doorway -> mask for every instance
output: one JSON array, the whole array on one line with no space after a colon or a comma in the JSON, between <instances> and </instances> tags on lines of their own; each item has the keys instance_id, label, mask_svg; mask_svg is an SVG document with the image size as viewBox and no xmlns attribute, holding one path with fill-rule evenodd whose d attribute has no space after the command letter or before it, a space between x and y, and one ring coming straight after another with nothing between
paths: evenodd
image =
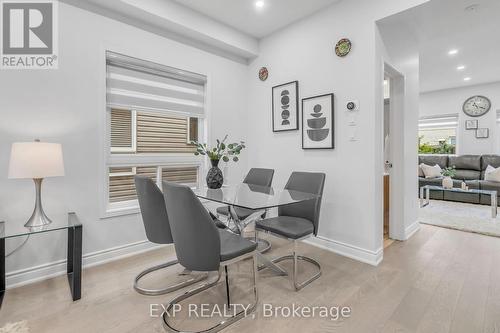
<instances>
[{"instance_id":1,"label":"doorway","mask_svg":"<svg viewBox=\"0 0 500 333\"><path fill-rule=\"evenodd\" d=\"M383 245L385 249L392 244L394 240L390 238L389 234L390 224L390 170L392 167L390 149L390 116L391 112L390 103L390 92L391 80L387 73L384 73L384 102L383 117L384 121L383 132L384 144L383 148L384 152L383 194Z\"/></svg>"},{"instance_id":2,"label":"doorway","mask_svg":"<svg viewBox=\"0 0 500 333\"><path fill-rule=\"evenodd\" d=\"M403 75L391 65L384 63L383 130L383 185L383 239L384 248L388 247L396 240L405 240L404 211L404 141L405 79Z\"/></svg>"}]
</instances>

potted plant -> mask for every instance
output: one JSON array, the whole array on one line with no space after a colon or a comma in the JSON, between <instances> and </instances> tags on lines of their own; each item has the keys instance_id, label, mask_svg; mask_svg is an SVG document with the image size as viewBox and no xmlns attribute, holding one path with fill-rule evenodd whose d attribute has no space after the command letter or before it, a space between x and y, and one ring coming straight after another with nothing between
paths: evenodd
<instances>
[{"instance_id":1,"label":"potted plant","mask_svg":"<svg viewBox=\"0 0 500 333\"><path fill-rule=\"evenodd\" d=\"M221 159L225 162L229 162L231 160L238 163L241 150L245 148L245 144L242 140L238 143L233 143L225 144L228 137L227 134L222 140L216 139L217 145L212 148L205 143L200 143L196 141L191 141L191 144L196 145L196 152L193 154L197 156L201 155L206 156L210 159L212 167L208 172L206 178L207 186L212 189L217 189L223 186L223 176L222 171L217 167Z\"/></svg>"},{"instance_id":2,"label":"potted plant","mask_svg":"<svg viewBox=\"0 0 500 333\"><path fill-rule=\"evenodd\" d=\"M443 188L448 189L454 188L453 187L453 182L452 177L455 177L456 173L456 169L455 166L451 166L453 167L448 167L443 169L441 173L442 173L443 177L442 184Z\"/></svg>"}]
</instances>

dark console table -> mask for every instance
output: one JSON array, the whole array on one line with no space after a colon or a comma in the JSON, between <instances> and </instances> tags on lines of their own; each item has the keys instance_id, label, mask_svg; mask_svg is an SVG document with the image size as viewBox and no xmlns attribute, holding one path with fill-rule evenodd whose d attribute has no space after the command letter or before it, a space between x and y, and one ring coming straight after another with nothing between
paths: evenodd
<instances>
[{"instance_id":1,"label":"dark console table","mask_svg":"<svg viewBox=\"0 0 500 333\"><path fill-rule=\"evenodd\" d=\"M82 260L82 225L79 221L75 213L68 213L67 215L51 217L52 223L43 227L29 228L24 227L24 221L14 221L0 222L0 308L4 297L6 286L5 253L5 239L26 236L60 230L67 230L68 234L67 257L67 276L72 296L73 302L81 298L81 282Z\"/></svg>"}]
</instances>

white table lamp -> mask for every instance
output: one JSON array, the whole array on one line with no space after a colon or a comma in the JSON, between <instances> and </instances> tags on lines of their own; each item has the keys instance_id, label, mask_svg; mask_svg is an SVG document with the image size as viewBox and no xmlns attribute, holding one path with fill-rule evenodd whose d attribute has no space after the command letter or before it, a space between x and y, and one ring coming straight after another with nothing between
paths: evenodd
<instances>
[{"instance_id":1,"label":"white table lamp","mask_svg":"<svg viewBox=\"0 0 500 333\"><path fill-rule=\"evenodd\" d=\"M40 142L38 139L33 142L12 143L9 167L8 178L13 179L27 179L31 178L35 182L36 196L35 207L33 213L28 221L24 227L37 227L49 224L52 222L46 215L42 207L41 192L41 186L44 178L49 177L64 176L64 170L62 149L61 144Z\"/></svg>"}]
</instances>

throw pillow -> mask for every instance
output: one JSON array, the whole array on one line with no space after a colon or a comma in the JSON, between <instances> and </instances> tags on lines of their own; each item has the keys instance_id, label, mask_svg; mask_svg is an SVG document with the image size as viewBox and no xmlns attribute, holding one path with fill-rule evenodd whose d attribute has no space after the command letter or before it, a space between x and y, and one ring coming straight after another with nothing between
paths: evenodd
<instances>
[{"instance_id":1,"label":"throw pillow","mask_svg":"<svg viewBox=\"0 0 500 333\"><path fill-rule=\"evenodd\" d=\"M442 171L441 167L437 164L434 166L430 166L423 163L420 166L425 176L425 178L436 178L441 176L441 173Z\"/></svg>"},{"instance_id":2,"label":"throw pillow","mask_svg":"<svg viewBox=\"0 0 500 333\"><path fill-rule=\"evenodd\" d=\"M425 177L425 175L420 165L418 167L418 177L426 178Z\"/></svg>"},{"instance_id":3,"label":"throw pillow","mask_svg":"<svg viewBox=\"0 0 500 333\"><path fill-rule=\"evenodd\" d=\"M486 181L500 182L500 166L499 168L495 168L490 165L488 165L485 172L485 176L484 177Z\"/></svg>"}]
</instances>

